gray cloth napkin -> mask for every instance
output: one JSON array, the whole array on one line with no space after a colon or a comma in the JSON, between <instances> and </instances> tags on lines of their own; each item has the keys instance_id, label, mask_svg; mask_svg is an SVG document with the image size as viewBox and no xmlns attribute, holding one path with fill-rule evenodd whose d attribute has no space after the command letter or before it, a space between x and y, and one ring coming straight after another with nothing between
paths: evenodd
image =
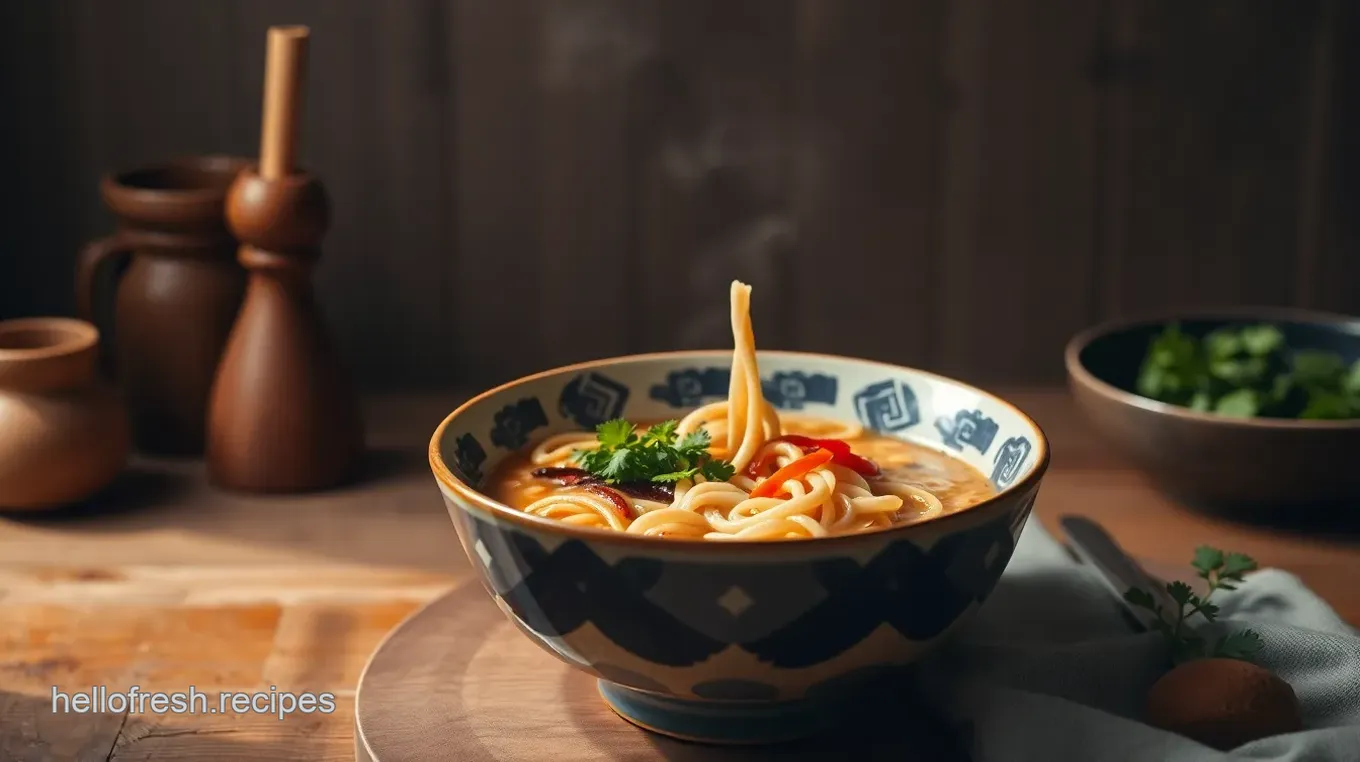
<instances>
[{"instance_id":1,"label":"gray cloth napkin","mask_svg":"<svg viewBox=\"0 0 1360 762\"><path fill-rule=\"evenodd\" d=\"M1140 722L1146 691L1160 675L1167 652L1162 635L1135 632L1095 570L1074 560L1036 520L1030 521L997 588L973 618L921 668L922 688L948 719L960 727L974 762L1198 762L1206 760L1268 760L1282 762L1360 762L1360 634L1345 624L1328 605L1288 572L1268 568L1251 574L1236 592L1216 592L1213 599L1222 606L1221 620L1201 631L1214 636L1249 625L1263 636L1265 646L1254 659L1292 684L1301 702L1306 731L1257 741L1224 753ZM1187 580L1194 573L1186 559Z\"/></svg>"}]
</instances>

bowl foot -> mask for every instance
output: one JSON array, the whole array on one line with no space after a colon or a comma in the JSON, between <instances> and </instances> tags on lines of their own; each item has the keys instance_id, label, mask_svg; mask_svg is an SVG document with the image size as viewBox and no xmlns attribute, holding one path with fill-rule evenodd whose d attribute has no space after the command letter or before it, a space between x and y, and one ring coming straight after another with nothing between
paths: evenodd
<instances>
[{"instance_id":1,"label":"bowl foot","mask_svg":"<svg viewBox=\"0 0 1360 762\"><path fill-rule=\"evenodd\" d=\"M834 703L816 701L742 702L693 701L640 692L601 679L597 684L604 701L619 716L642 729L685 741L723 745L750 745L779 743L805 738L829 729L841 719Z\"/></svg>"}]
</instances>

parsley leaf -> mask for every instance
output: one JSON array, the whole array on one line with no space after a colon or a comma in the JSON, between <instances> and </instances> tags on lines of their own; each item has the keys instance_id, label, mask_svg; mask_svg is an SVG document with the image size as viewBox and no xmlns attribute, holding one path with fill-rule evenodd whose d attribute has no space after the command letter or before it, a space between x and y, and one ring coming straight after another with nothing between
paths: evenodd
<instances>
[{"instance_id":1,"label":"parsley leaf","mask_svg":"<svg viewBox=\"0 0 1360 762\"><path fill-rule=\"evenodd\" d=\"M617 449L610 452L609 459L601 469L599 475L611 481L621 481L627 479L633 466L633 451L626 449Z\"/></svg>"},{"instance_id":2,"label":"parsley leaf","mask_svg":"<svg viewBox=\"0 0 1360 762\"><path fill-rule=\"evenodd\" d=\"M1333 353L1315 350L1300 350L1293 354L1293 375L1302 384L1339 388L1346 374L1346 367L1341 357Z\"/></svg>"},{"instance_id":3,"label":"parsley leaf","mask_svg":"<svg viewBox=\"0 0 1360 762\"><path fill-rule=\"evenodd\" d=\"M1222 567L1224 563L1224 553L1218 549L1207 546L1201 546L1196 549L1192 566L1198 570L1202 578L1208 579L1211 573Z\"/></svg>"},{"instance_id":4,"label":"parsley leaf","mask_svg":"<svg viewBox=\"0 0 1360 762\"><path fill-rule=\"evenodd\" d=\"M597 438L602 447L611 448L622 446L633 439L634 427L627 420L615 419L604 422L597 427Z\"/></svg>"},{"instance_id":5,"label":"parsley leaf","mask_svg":"<svg viewBox=\"0 0 1360 762\"><path fill-rule=\"evenodd\" d=\"M1257 392L1250 389L1239 389L1222 396L1214 406L1214 412L1227 416L1241 418L1249 418L1255 416L1260 408Z\"/></svg>"},{"instance_id":6,"label":"parsley leaf","mask_svg":"<svg viewBox=\"0 0 1360 762\"><path fill-rule=\"evenodd\" d=\"M1179 663L1206 655L1247 660L1264 646L1258 633L1248 630L1220 638L1210 649L1204 639L1191 629L1188 621L1197 614L1209 622L1217 620L1221 608L1209 600L1216 590L1234 590L1243 581L1246 574L1258 568L1257 562L1249 556L1239 553L1230 553L1208 546L1202 546L1196 549L1191 565L1208 584L1208 591L1202 596L1196 595L1188 584L1182 581L1166 583L1166 591L1176 606L1175 612L1166 612L1150 591L1132 587L1124 593L1124 600L1134 606L1148 610L1157 615L1151 627L1167 638L1171 647L1173 661Z\"/></svg>"},{"instance_id":7,"label":"parsley leaf","mask_svg":"<svg viewBox=\"0 0 1360 762\"><path fill-rule=\"evenodd\" d=\"M1299 416L1302 420L1318 420L1345 419L1351 417L1351 412L1355 404L1345 396L1318 389L1314 389L1311 393L1307 405Z\"/></svg>"},{"instance_id":8,"label":"parsley leaf","mask_svg":"<svg viewBox=\"0 0 1360 762\"><path fill-rule=\"evenodd\" d=\"M1252 630L1248 629L1237 633L1224 636L1217 641L1212 652L1213 656L1218 657L1248 660L1263 648L1263 642L1259 634Z\"/></svg>"},{"instance_id":9,"label":"parsley leaf","mask_svg":"<svg viewBox=\"0 0 1360 762\"><path fill-rule=\"evenodd\" d=\"M1189 585L1181 581L1177 581L1166 584L1166 589L1168 593L1174 601L1183 607L1189 604L1191 600L1195 598Z\"/></svg>"},{"instance_id":10,"label":"parsley leaf","mask_svg":"<svg viewBox=\"0 0 1360 762\"><path fill-rule=\"evenodd\" d=\"M1219 329L1205 336L1203 340L1203 345L1212 360L1224 360L1229 359L1242 352L1244 347L1243 337L1237 332L1224 329Z\"/></svg>"},{"instance_id":11,"label":"parsley leaf","mask_svg":"<svg viewBox=\"0 0 1360 762\"><path fill-rule=\"evenodd\" d=\"M670 483L692 479L701 474L711 481L726 481L736 472L729 463L712 459L708 451L711 441L710 435L703 429L677 437L678 420L669 420L653 425L639 434L636 426L626 420L616 419L601 423L596 430L598 447L591 450L580 450L572 457L579 466L607 483L634 482Z\"/></svg>"},{"instance_id":12,"label":"parsley leaf","mask_svg":"<svg viewBox=\"0 0 1360 762\"><path fill-rule=\"evenodd\" d=\"M1151 593L1139 588L1131 588L1124 593L1124 599L1128 602L1136 606L1147 609L1154 612L1158 612L1159 608L1156 604L1155 599Z\"/></svg>"},{"instance_id":13,"label":"parsley leaf","mask_svg":"<svg viewBox=\"0 0 1360 762\"><path fill-rule=\"evenodd\" d=\"M706 430L700 429L684 435L676 445L676 449L685 454L708 452L709 445L714 443L710 439Z\"/></svg>"},{"instance_id":14,"label":"parsley leaf","mask_svg":"<svg viewBox=\"0 0 1360 762\"><path fill-rule=\"evenodd\" d=\"M1249 556L1238 553L1230 553L1225 556L1223 565L1219 577L1226 579L1232 579L1240 582L1246 572L1255 571L1258 567L1257 562Z\"/></svg>"},{"instance_id":15,"label":"parsley leaf","mask_svg":"<svg viewBox=\"0 0 1360 762\"><path fill-rule=\"evenodd\" d=\"M1265 357L1283 348L1285 343L1283 334L1274 326L1266 325L1244 327L1239 333L1241 344L1250 355L1257 357Z\"/></svg>"},{"instance_id":16,"label":"parsley leaf","mask_svg":"<svg viewBox=\"0 0 1360 762\"><path fill-rule=\"evenodd\" d=\"M700 468L700 472L710 481L726 481L735 475L735 469L732 464L724 461L711 460L704 463Z\"/></svg>"},{"instance_id":17,"label":"parsley leaf","mask_svg":"<svg viewBox=\"0 0 1360 762\"><path fill-rule=\"evenodd\" d=\"M675 431L678 425L678 421L674 420L669 420L657 424L649 428L642 437L642 441L644 445L667 445L675 439Z\"/></svg>"},{"instance_id":18,"label":"parsley leaf","mask_svg":"<svg viewBox=\"0 0 1360 762\"><path fill-rule=\"evenodd\" d=\"M1204 358L1200 356L1199 345L1195 339L1183 333L1178 324L1172 323L1154 340L1149 348L1137 382L1137 391L1144 396L1184 405L1199 389L1200 380L1207 372Z\"/></svg>"},{"instance_id":19,"label":"parsley leaf","mask_svg":"<svg viewBox=\"0 0 1360 762\"><path fill-rule=\"evenodd\" d=\"M1356 360L1352 365L1343 383L1344 390L1353 397L1360 397L1360 360Z\"/></svg>"}]
</instances>

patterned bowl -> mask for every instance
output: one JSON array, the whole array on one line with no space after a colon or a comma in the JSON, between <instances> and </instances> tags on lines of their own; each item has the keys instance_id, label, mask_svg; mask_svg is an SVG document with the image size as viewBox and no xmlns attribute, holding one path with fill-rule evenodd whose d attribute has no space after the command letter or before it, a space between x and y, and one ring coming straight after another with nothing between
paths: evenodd
<instances>
[{"instance_id":1,"label":"patterned bowl","mask_svg":"<svg viewBox=\"0 0 1360 762\"><path fill-rule=\"evenodd\" d=\"M917 370L857 359L788 352L759 352L767 399L780 409L863 423L867 427L944 450L988 474L1000 493L973 508L917 523L847 536L777 541L711 541L647 538L567 525L510 509L476 491L486 474L508 453L548 434L590 428L613 417L658 421L727 395L731 351L699 351L634 356L590 362L533 375L483 393L452 412L437 429L430 444L430 463L465 551L496 603L526 635L551 654L600 679L600 691L613 709L631 722L671 736L720 743L751 743L787 740L819 731L836 718L837 699L874 677L916 661L984 601L1003 572L1034 502L1049 459L1047 440L1036 422L1002 399L959 382Z\"/></svg>"}]
</instances>

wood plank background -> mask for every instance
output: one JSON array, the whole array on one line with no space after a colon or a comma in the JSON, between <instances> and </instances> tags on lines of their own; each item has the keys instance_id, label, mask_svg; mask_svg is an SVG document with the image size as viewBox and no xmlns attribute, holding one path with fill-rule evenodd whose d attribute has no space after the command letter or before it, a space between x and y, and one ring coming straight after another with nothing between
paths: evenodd
<instances>
[{"instance_id":1,"label":"wood plank background","mask_svg":"<svg viewBox=\"0 0 1360 762\"><path fill-rule=\"evenodd\" d=\"M304 22L314 30L302 160L327 181L337 212L316 281L332 328L367 387L482 384L553 364L632 351L727 345L725 282L737 276L757 285L756 328L761 346L841 352L918 365L981 382L1058 380L1064 340L1092 320L1148 308L1204 302L1289 304L1360 313L1360 239L1353 221L1360 161L1360 67L1354 11L1343 0L1007 0L514 0L195 0L65 0L0 6L0 148L7 192L0 209L0 318L70 312L73 252L112 225L95 192L99 174L186 152L255 153L267 25Z\"/></svg>"}]
</instances>

